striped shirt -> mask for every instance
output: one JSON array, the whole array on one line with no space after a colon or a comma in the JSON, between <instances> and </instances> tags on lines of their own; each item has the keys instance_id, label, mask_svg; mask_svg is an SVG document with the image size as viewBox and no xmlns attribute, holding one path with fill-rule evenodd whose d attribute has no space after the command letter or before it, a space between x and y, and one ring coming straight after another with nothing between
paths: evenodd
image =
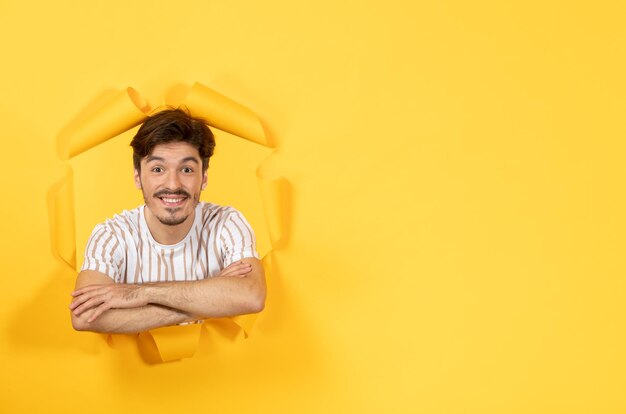
<instances>
[{"instance_id":1,"label":"striped shirt","mask_svg":"<svg viewBox=\"0 0 626 414\"><path fill-rule=\"evenodd\" d=\"M162 245L155 241L148 228L144 214L144 206L117 215L96 226L91 235L85 250L85 259L81 270L93 270L108 275L117 283L137 283L167 281L199 280L215 276L223 269L236 261L246 257L259 257L256 251L255 238L253 231L241 213L232 207L224 207L209 203L201 202L196 206L194 223L185 238L175 245Z\"/></svg>"}]
</instances>

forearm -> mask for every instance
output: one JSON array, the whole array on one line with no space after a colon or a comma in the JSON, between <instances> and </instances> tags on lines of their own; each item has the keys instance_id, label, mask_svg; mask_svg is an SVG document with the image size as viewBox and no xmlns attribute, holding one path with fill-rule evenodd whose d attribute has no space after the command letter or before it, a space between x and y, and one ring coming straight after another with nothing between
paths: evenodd
<instances>
[{"instance_id":1,"label":"forearm","mask_svg":"<svg viewBox=\"0 0 626 414\"><path fill-rule=\"evenodd\" d=\"M141 285L149 303L176 309L187 314L197 315L204 318L232 316L236 315L259 312L263 309L265 298L265 286L257 278L241 277L216 277L197 281L156 283Z\"/></svg>"},{"instance_id":2,"label":"forearm","mask_svg":"<svg viewBox=\"0 0 626 414\"><path fill-rule=\"evenodd\" d=\"M75 330L105 333L135 333L145 331L162 326L175 325L175 324L196 319L192 315L179 310L159 305L149 304L150 305L135 308L123 309L110 309L104 312L94 321L88 323L89 313L84 313L78 316L72 314L72 322Z\"/></svg>"},{"instance_id":3,"label":"forearm","mask_svg":"<svg viewBox=\"0 0 626 414\"><path fill-rule=\"evenodd\" d=\"M69 307L72 312L72 321L75 329L102 332L138 332L161 326L170 325L189 320L240 315L259 312L264 308L266 287L263 267L259 260L254 258L244 258L239 263L228 266L219 276L197 281L133 284L116 284L107 276L94 271L82 271L77 281L77 289L71 294L74 298Z\"/></svg>"}]
</instances>

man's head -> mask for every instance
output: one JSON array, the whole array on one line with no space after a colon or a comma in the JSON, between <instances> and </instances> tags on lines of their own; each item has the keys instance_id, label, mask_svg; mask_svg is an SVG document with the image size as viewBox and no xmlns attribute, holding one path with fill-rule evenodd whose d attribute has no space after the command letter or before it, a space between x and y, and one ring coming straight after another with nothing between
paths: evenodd
<instances>
[{"instance_id":1,"label":"man's head","mask_svg":"<svg viewBox=\"0 0 626 414\"><path fill-rule=\"evenodd\" d=\"M206 170L215 145L213 135L203 120L192 117L184 111L177 109L172 109L157 113L146 120L139 130L131 143L134 151L135 179L136 186L141 189L148 209L145 216L149 219L155 218L164 225L174 226L193 220L195 207L199 201L200 193L205 187L207 182Z\"/></svg>"},{"instance_id":2,"label":"man's head","mask_svg":"<svg viewBox=\"0 0 626 414\"><path fill-rule=\"evenodd\" d=\"M181 109L168 109L149 116L139 129L132 141L134 169L140 171L141 167L141 160L145 157L149 156L157 145L174 142L186 142L196 148L202 160L203 169L205 173L209 164L209 159L213 154L215 144L214 135L203 120L192 116Z\"/></svg>"}]
</instances>

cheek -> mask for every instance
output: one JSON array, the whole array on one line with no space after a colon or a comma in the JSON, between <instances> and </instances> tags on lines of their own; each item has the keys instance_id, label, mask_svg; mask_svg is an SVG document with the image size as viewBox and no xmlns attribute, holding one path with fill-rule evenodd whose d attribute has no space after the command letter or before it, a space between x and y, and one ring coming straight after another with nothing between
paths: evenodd
<instances>
[{"instance_id":1,"label":"cheek","mask_svg":"<svg viewBox=\"0 0 626 414\"><path fill-rule=\"evenodd\" d=\"M144 181L142 184L142 192L147 196L151 196L159 189L157 184L156 186L154 182L147 181L149 182Z\"/></svg>"},{"instance_id":2,"label":"cheek","mask_svg":"<svg viewBox=\"0 0 626 414\"><path fill-rule=\"evenodd\" d=\"M201 178L193 177L186 181L185 181L184 185L189 189L198 189L202 187L202 182Z\"/></svg>"}]
</instances>

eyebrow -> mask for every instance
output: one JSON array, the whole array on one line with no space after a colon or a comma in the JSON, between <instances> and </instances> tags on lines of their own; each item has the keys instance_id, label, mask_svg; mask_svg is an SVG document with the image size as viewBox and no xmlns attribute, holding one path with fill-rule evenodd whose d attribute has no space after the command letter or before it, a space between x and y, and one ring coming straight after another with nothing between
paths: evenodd
<instances>
[{"instance_id":1,"label":"eyebrow","mask_svg":"<svg viewBox=\"0 0 626 414\"><path fill-rule=\"evenodd\" d=\"M147 157L146 162L147 163L151 162L152 161L165 161L165 159L161 157L151 155Z\"/></svg>"},{"instance_id":2,"label":"eyebrow","mask_svg":"<svg viewBox=\"0 0 626 414\"><path fill-rule=\"evenodd\" d=\"M181 163L190 162L192 162L198 165L199 165L199 161L196 157L190 156L188 157L182 158ZM154 161L158 161L165 162L165 159L162 157L151 155L147 157L146 162L147 163Z\"/></svg>"},{"instance_id":3,"label":"eyebrow","mask_svg":"<svg viewBox=\"0 0 626 414\"><path fill-rule=\"evenodd\" d=\"M181 161L184 162L182 163L190 161L196 163L194 164L199 164L199 162L197 158L192 156L190 156L185 158Z\"/></svg>"}]
</instances>

